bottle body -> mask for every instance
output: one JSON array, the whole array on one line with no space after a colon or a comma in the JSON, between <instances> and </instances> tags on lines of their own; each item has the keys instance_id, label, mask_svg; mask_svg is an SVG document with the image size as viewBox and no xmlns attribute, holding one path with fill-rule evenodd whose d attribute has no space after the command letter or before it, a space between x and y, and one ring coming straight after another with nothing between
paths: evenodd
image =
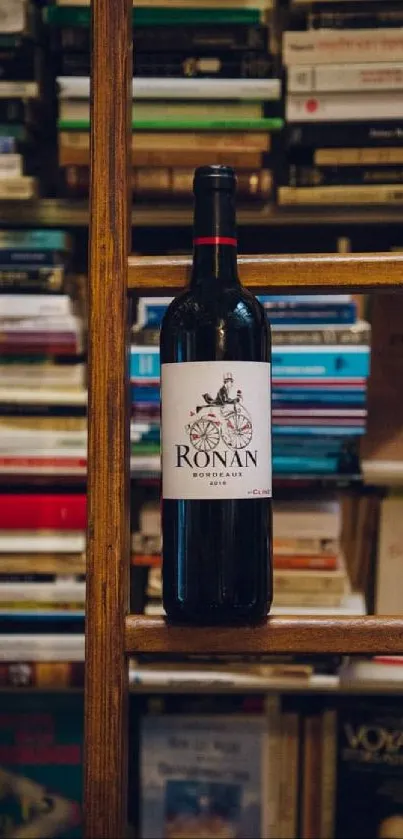
<instances>
[{"instance_id":1,"label":"bottle body","mask_svg":"<svg viewBox=\"0 0 403 839\"><path fill-rule=\"evenodd\" d=\"M268 613L272 592L271 533L270 366L271 353L270 334L265 313L256 299L239 285L233 253L226 252L233 244L202 244L203 252L194 260L197 267L190 289L173 301L165 316L161 332L163 498L162 503L163 551L163 602L169 620L199 624L241 624L258 622Z\"/></svg>"}]
</instances>

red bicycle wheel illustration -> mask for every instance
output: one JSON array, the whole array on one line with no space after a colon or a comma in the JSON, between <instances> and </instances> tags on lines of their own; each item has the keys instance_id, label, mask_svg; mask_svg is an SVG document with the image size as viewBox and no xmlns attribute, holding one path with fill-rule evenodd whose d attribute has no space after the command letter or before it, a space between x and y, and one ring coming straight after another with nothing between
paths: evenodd
<instances>
[{"instance_id":1,"label":"red bicycle wheel illustration","mask_svg":"<svg viewBox=\"0 0 403 839\"><path fill-rule=\"evenodd\" d=\"M200 418L191 425L189 431L190 440L194 447L199 451L209 452L217 447L220 437L219 427L211 420L206 418Z\"/></svg>"}]
</instances>

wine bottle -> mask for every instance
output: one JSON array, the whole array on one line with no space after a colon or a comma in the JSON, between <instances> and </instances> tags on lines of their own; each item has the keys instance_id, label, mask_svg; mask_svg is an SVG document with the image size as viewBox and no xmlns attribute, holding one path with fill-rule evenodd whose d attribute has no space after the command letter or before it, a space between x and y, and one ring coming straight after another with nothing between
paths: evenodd
<instances>
[{"instance_id":1,"label":"wine bottle","mask_svg":"<svg viewBox=\"0 0 403 839\"><path fill-rule=\"evenodd\" d=\"M271 420L271 352L270 329L262 306L251 293L240 286L237 269L235 210L236 177L233 169L223 166L206 166L196 170L194 181L195 204L193 269L189 288L172 301L163 319L160 338L161 368L163 586L163 602L169 621L200 625L256 623L266 616L272 597Z\"/></svg>"}]
</instances>

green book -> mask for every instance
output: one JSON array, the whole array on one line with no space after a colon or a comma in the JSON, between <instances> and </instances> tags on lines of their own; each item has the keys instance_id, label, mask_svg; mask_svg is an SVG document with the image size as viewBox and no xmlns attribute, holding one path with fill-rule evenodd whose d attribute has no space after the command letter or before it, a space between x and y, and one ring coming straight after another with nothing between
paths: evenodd
<instances>
[{"instance_id":1,"label":"green book","mask_svg":"<svg viewBox=\"0 0 403 839\"><path fill-rule=\"evenodd\" d=\"M209 9L203 8L180 8L156 7L150 8L143 7L133 9L133 25L138 26L179 25L234 24L254 25L261 23L261 13L259 9L238 9L222 7ZM78 7L49 6L43 10L44 18L47 23L56 27L86 27L90 26L91 13L90 6Z\"/></svg>"},{"instance_id":2,"label":"green book","mask_svg":"<svg viewBox=\"0 0 403 839\"><path fill-rule=\"evenodd\" d=\"M248 119L240 119L222 120L218 119L210 120L206 119L198 120L152 120L132 122L132 130L141 131L155 131L159 132L170 131L265 131L276 132L282 129L284 122L282 118L272 117L274 118ZM88 120L58 120L58 128L63 131L89 131L90 125Z\"/></svg>"},{"instance_id":3,"label":"green book","mask_svg":"<svg viewBox=\"0 0 403 839\"><path fill-rule=\"evenodd\" d=\"M24 142L28 140L28 136L27 127L22 124L0 123L0 136L11 137L19 141L23 141Z\"/></svg>"}]
</instances>

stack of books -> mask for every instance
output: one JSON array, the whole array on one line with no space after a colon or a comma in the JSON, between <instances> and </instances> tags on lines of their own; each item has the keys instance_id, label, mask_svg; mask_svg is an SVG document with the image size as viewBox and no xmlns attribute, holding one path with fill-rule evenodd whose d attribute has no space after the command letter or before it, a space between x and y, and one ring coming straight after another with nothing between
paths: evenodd
<instances>
[{"instance_id":1,"label":"stack of books","mask_svg":"<svg viewBox=\"0 0 403 839\"><path fill-rule=\"evenodd\" d=\"M43 52L39 43L38 10L27 0L13 0L13 2L2 3L0 21L0 200L25 200L35 198L38 192L38 166L35 162L34 143L43 133L44 115L41 101L43 84L42 79Z\"/></svg>"},{"instance_id":2,"label":"stack of books","mask_svg":"<svg viewBox=\"0 0 403 839\"><path fill-rule=\"evenodd\" d=\"M286 95L286 144L288 148L288 161L277 196L281 205L403 204L402 98L403 84L403 6L391 0L369 0L365 3L330 0L324 4L315 1L293 0L291 6L290 29L283 34L283 62L287 70Z\"/></svg>"},{"instance_id":3,"label":"stack of books","mask_svg":"<svg viewBox=\"0 0 403 839\"><path fill-rule=\"evenodd\" d=\"M309 498L273 502L273 540L274 592L273 607L276 614L333 614L344 615L365 613L365 604L361 594L352 594L347 568L341 545L342 529L342 502L334 497L323 500L313 496ZM138 530L132 535L132 608L135 598L138 612L139 597L138 586L144 582L145 588L143 604L146 614L162 614L161 545L162 540L159 500L146 500L140 510Z\"/></svg>"},{"instance_id":4,"label":"stack of books","mask_svg":"<svg viewBox=\"0 0 403 839\"><path fill-rule=\"evenodd\" d=\"M85 599L85 554L86 496L82 493L51 492L38 490L27 493L2 492L0 496L0 626L5 630L18 623L21 631L27 623L39 631L50 622L61 631L64 627L63 620L73 621L77 616L82 619Z\"/></svg>"},{"instance_id":5,"label":"stack of books","mask_svg":"<svg viewBox=\"0 0 403 839\"><path fill-rule=\"evenodd\" d=\"M47 474L84 474L86 467L86 396L85 383L86 371L83 352L83 325L68 290L66 274L71 244L69 235L61 231L10 231L1 231L0 245L0 474L20 475Z\"/></svg>"},{"instance_id":6,"label":"stack of books","mask_svg":"<svg viewBox=\"0 0 403 839\"><path fill-rule=\"evenodd\" d=\"M370 357L370 326L364 321L357 321L356 304L349 295L299 295L283 297L260 297L271 321L273 340L272 368L273 442L273 471L276 476L331 476L356 474L359 469L357 447L366 425L366 394ZM139 302L138 316L131 349L130 371L132 388L132 467L134 471L159 471L160 424L159 357L159 328L163 314L169 302L169 298L142 298Z\"/></svg>"},{"instance_id":7,"label":"stack of books","mask_svg":"<svg viewBox=\"0 0 403 839\"><path fill-rule=\"evenodd\" d=\"M281 80L276 75L273 56L269 53L269 28L266 23L271 5L270 0L233 0L229 7L212 0L141 0L133 9L134 41L132 191L137 199L187 200L191 197L194 168L200 165L223 163L238 168L239 196L246 200L266 200L272 195L272 173L267 155L271 146L271 132L282 128ZM89 50L90 7L88 3L60 1L45 9L58 73L57 81L59 97L59 163L63 177L65 193L70 197L87 196L89 188L89 123L90 119Z\"/></svg>"}]
</instances>

